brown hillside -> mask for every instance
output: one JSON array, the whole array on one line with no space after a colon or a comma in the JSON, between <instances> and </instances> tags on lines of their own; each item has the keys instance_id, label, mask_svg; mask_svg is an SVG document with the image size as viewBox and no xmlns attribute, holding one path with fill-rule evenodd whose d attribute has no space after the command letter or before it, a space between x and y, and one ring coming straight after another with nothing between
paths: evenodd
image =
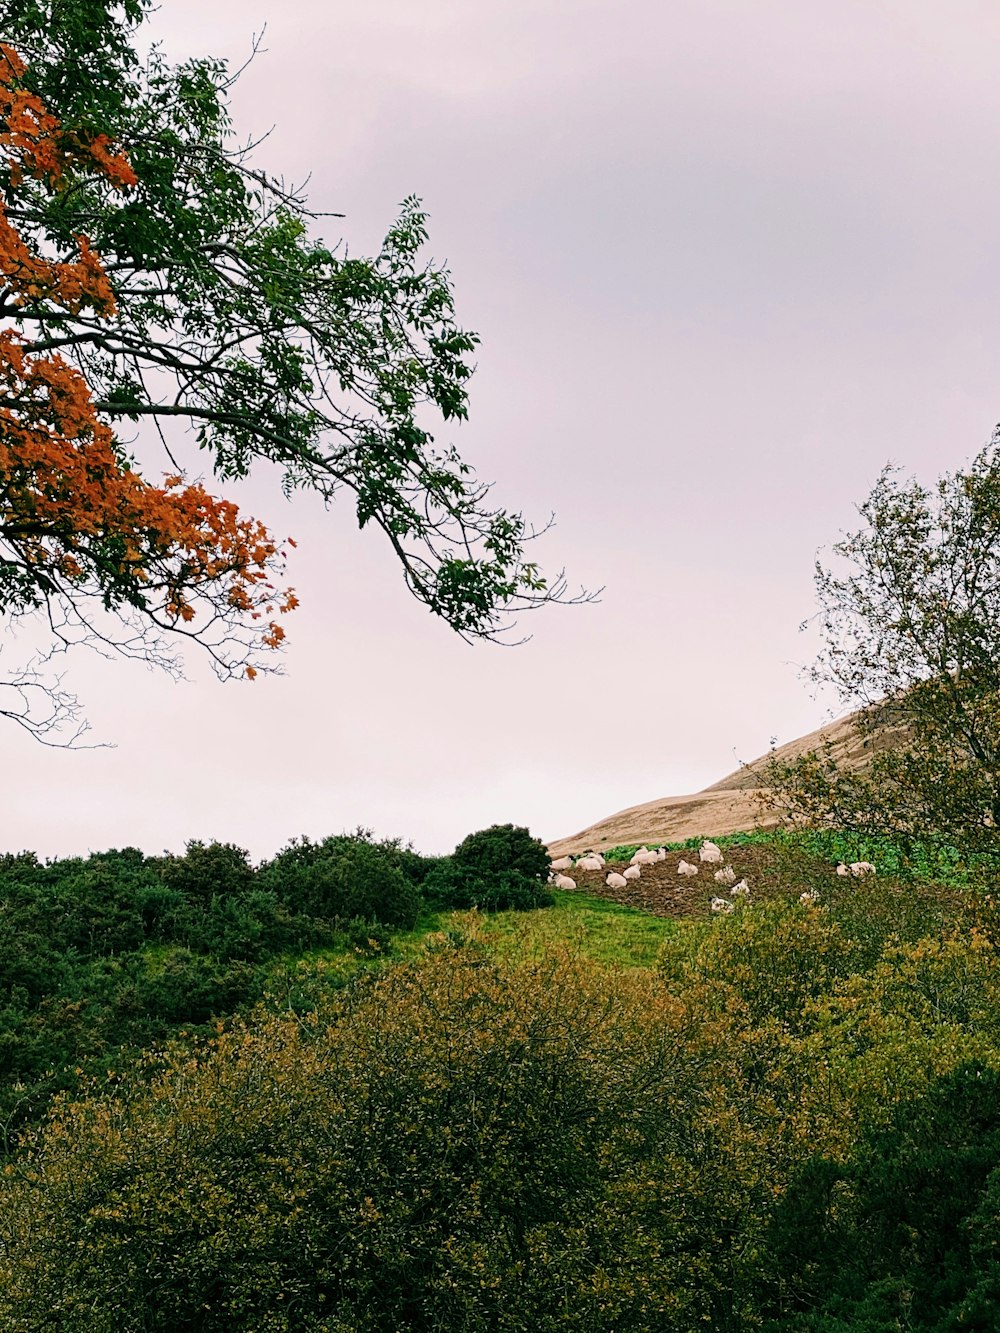
<instances>
[{"instance_id":1,"label":"brown hillside","mask_svg":"<svg viewBox=\"0 0 1000 1333\"><path fill-rule=\"evenodd\" d=\"M762 816L754 798L762 791L761 774L771 755L767 753L696 794L661 798L617 812L571 836L561 838L548 844L553 857L631 844L676 842L692 837L711 837L777 825L778 816ZM787 762L830 741L838 764L848 768L863 768L872 754L873 743L863 741L854 727L856 714L847 715L775 750L776 757ZM873 741L876 748L898 744L900 730L886 727Z\"/></svg>"}]
</instances>

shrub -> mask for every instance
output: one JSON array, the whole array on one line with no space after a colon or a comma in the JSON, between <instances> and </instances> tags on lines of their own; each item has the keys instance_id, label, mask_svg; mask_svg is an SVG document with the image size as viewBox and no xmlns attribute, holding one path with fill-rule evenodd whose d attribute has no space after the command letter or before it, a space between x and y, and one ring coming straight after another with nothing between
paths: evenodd
<instances>
[{"instance_id":1,"label":"shrub","mask_svg":"<svg viewBox=\"0 0 1000 1333\"><path fill-rule=\"evenodd\" d=\"M441 858L436 856L426 856L416 851L411 844L404 845L399 838L381 840L375 844L388 855L393 862L402 872L409 882L420 888L431 871L437 865ZM353 836L369 842L375 842L370 830L358 829Z\"/></svg>"},{"instance_id":2,"label":"shrub","mask_svg":"<svg viewBox=\"0 0 1000 1333\"><path fill-rule=\"evenodd\" d=\"M847 1164L813 1157L796 1175L770 1226L769 1243L777 1266L799 1278L799 1306L813 1315L790 1324L792 1328L824 1329L842 1326L823 1319L831 1316L851 1330L994 1328L996 1320L998 1227L997 1195L1000 1182L1000 1071L971 1061L935 1080L923 1096L898 1105L889 1124L865 1134Z\"/></svg>"},{"instance_id":3,"label":"shrub","mask_svg":"<svg viewBox=\"0 0 1000 1333\"><path fill-rule=\"evenodd\" d=\"M683 1050L684 1016L649 976L611 976L559 957L531 967L493 963L474 948L442 951L416 967L399 967L335 994L316 1015L274 1017L221 1032L206 1051L172 1053L111 1098L64 1105L13 1174L0 1179L0 1325L6 1328L58 1327L68 1333L297 1330L314 1333L447 1329L595 1333L688 1333L694 1327L736 1327L717 1318L729 1275L710 1260L722 1226L710 1181L725 1165L726 1126L705 1128L704 1082L715 1076L715 1061ZM669 1189L653 1179L657 1169L667 1170Z\"/></svg>"},{"instance_id":4,"label":"shrub","mask_svg":"<svg viewBox=\"0 0 1000 1333\"><path fill-rule=\"evenodd\" d=\"M135 997L137 1012L170 1024L200 1024L231 1014L244 1002L258 998L263 985L249 964L240 961L220 960L197 955L184 948L176 948L169 953L154 972L145 971L139 976Z\"/></svg>"},{"instance_id":5,"label":"shrub","mask_svg":"<svg viewBox=\"0 0 1000 1333\"><path fill-rule=\"evenodd\" d=\"M424 895L429 905L436 909L466 910L475 907L483 911L528 910L551 906L555 900L551 891L543 884L516 871L499 871L491 874L474 871L455 863L454 859L445 857L428 874L423 887Z\"/></svg>"},{"instance_id":6,"label":"shrub","mask_svg":"<svg viewBox=\"0 0 1000 1333\"><path fill-rule=\"evenodd\" d=\"M660 956L660 972L671 984L691 986L703 983L724 987L745 1010L750 1023L757 1026L774 1019L794 1033L806 1032L816 1020L812 1002L827 993L837 979L849 973L857 951L824 909L777 900L741 910L700 927L699 934L667 939Z\"/></svg>"},{"instance_id":7,"label":"shrub","mask_svg":"<svg viewBox=\"0 0 1000 1333\"><path fill-rule=\"evenodd\" d=\"M338 937L331 923L301 914L294 914L271 892L257 890L237 898L220 898L213 900L206 911L197 915L191 910L188 915L189 930L180 942L188 943L191 948L213 954L221 958L260 961L279 953L300 952L334 943Z\"/></svg>"},{"instance_id":8,"label":"shrub","mask_svg":"<svg viewBox=\"0 0 1000 1333\"><path fill-rule=\"evenodd\" d=\"M305 838L294 840L258 871L260 887L275 894L293 912L332 920L347 921L358 918L407 929L414 925L420 908L420 892L399 868L392 850L370 841L363 835L341 835L316 844Z\"/></svg>"},{"instance_id":9,"label":"shrub","mask_svg":"<svg viewBox=\"0 0 1000 1333\"><path fill-rule=\"evenodd\" d=\"M547 848L525 828L507 824L494 826L469 835L460 843L451 857L440 858L429 870L423 885L425 896L433 907L463 909L474 907L489 911L509 909L526 910L553 905L554 897L544 884L551 866Z\"/></svg>"},{"instance_id":10,"label":"shrub","mask_svg":"<svg viewBox=\"0 0 1000 1333\"><path fill-rule=\"evenodd\" d=\"M454 864L482 878L507 872L515 872L529 879L544 883L549 873L550 859L545 845L532 836L527 828L506 824L492 826L469 835L456 847L453 857Z\"/></svg>"},{"instance_id":11,"label":"shrub","mask_svg":"<svg viewBox=\"0 0 1000 1333\"><path fill-rule=\"evenodd\" d=\"M165 886L176 890L191 900L206 902L217 896L233 897L248 893L253 888L254 876L247 851L232 844L213 842L207 845L195 840L187 843L184 857L166 857L161 868L161 876Z\"/></svg>"}]
</instances>

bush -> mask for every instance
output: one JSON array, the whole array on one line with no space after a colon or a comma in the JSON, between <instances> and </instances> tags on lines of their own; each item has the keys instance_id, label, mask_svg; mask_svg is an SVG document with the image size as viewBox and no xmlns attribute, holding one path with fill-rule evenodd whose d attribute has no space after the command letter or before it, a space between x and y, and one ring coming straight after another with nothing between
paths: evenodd
<instances>
[{"instance_id":1,"label":"bush","mask_svg":"<svg viewBox=\"0 0 1000 1333\"><path fill-rule=\"evenodd\" d=\"M161 869L162 880L167 887L176 890L191 900L209 902L215 897L235 897L247 893L253 888L254 876L247 851L232 844L213 842L207 845L195 840L187 843L185 855L181 857L172 856L165 859Z\"/></svg>"},{"instance_id":2,"label":"bush","mask_svg":"<svg viewBox=\"0 0 1000 1333\"><path fill-rule=\"evenodd\" d=\"M736 1327L715 1318L728 1276L706 1260L722 1225L704 1182L727 1160L715 1134L705 1135L704 1081L714 1075L715 1061L678 1050L686 1018L648 976L610 976L557 957L533 968L494 963L472 949L443 951L416 967L399 967L328 998L321 1012L303 1017L281 1015L224 1031L196 1058L181 1050L157 1060L150 1079L122 1083L113 1099L62 1105L53 1124L35 1137L16 1174L0 1178L0 1324L4 1329L57 1327L67 1333L300 1330L304 1333L370 1333L446 1329L595 1333L687 1333L695 1327ZM693 1172L676 1166L669 1190L658 1187L654 1169L707 1137Z\"/></svg>"},{"instance_id":3,"label":"bush","mask_svg":"<svg viewBox=\"0 0 1000 1333\"><path fill-rule=\"evenodd\" d=\"M272 893L292 911L330 920L347 921L357 918L408 929L414 925L420 908L420 891L403 873L391 849L370 841L363 835L342 835L314 843L305 838L294 840L258 871L259 887Z\"/></svg>"},{"instance_id":4,"label":"bush","mask_svg":"<svg viewBox=\"0 0 1000 1333\"><path fill-rule=\"evenodd\" d=\"M662 948L659 963L661 974L669 984L691 986L705 983L725 988L733 1002L744 1008L748 1019L755 1027L774 1019L790 1031L802 1035L817 1021L814 1001L828 993L838 979L849 974L858 950L823 909L778 900L742 909L730 916L701 925L698 934L669 938Z\"/></svg>"},{"instance_id":5,"label":"bush","mask_svg":"<svg viewBox=\"0 0 1000 1333\"><path fill-rule=\"evenodd\" d=\"M1000 1182L1000 1071L971 1061L936 1079L921 1098L903 1101L888 1124L865 1135L847 1164L814 1157L802 1167L776 1211L768 1240L778 1266L800 1278L801 1306L812 1315L789 1324L790 1328L861 1330L991 1328L996 1327L997 1253L1000 1246L997 1205Z\"/></svg>"},{"instance_id":6,"label":"bush","mask_svg":"<svg viewBox=\"0 0 1000 1333\"><path fill-rule=\"evenodd\" d=\"M428 871L423 887L429 904L438 908L465 909L476 907L488 911L511 909L526 910L553 905L554 897L544 884L551 865L546 847L523 827L507 824L494 826L469 835L460 843L451 857L440 858Z\"/></svg>"},{"instance_id":7,"label":"bush","mask_svg":"<svg viewBox=\"0 0 1000 1333\"><path fill-rule=\"evenodd\" d=\"M527 828L506 824L493 826L469 835L456 847L453 857L455 865L482 878L507 872L515 872L529 879L544 883L550 871L550 858L545 845L531 835Z\"/></svg>"},{"instance_id":8,"label":"bush","mask_svg":"<svg viewBox=\"0 0 1000 1333\"><path fill-rule=\"evenodd\" d=\"M501 871L491 874L481 874L456 864L452 858L441 858L425 880L423 888L428 905L436 909L466 910L475 907L483 911L518 910L530 910L554 905L554 896L545 885L516 871Z\"/></svg>"},{"instance_id":9,"label":"bush","mask_svg":"<svg viewBox=\"0 0 1000 1333\"><path fill-rule=\"evenodd\" d=\"M183 948L177 948L164 958L155 972L145 970L139 976L134 1001L138 1013L169 1024L205 1024L210 1020L232 1014L242 1003L259 998L263 981L246 962L219 960L194 954Z\"/></svg>"}]
</instances>

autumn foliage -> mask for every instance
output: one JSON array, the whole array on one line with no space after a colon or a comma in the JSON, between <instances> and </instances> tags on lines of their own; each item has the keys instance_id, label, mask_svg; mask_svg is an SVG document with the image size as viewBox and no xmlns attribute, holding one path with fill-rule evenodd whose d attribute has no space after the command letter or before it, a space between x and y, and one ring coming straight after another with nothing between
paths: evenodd
<instances>
[{"instance_id":1,"label":"autumn foliage","mask_svg":"<svg viewBox=\"0 0 1000 1333\"><path fill-rule=\"evenodd\" d=\"M100 419L84 376L51 346L64 319L87 311L108 322L116 317L115 293L105 267L85 235L76 236L76 253L61 259L29 244L17 228L18 192L31 182L54 195L94 179L121 193L137 183L129 162L104 135L84 135L65 128L24 85L26 65L10 45L0 45L0 268L3 282L1 310L13 323L0 334L0 610L15 613L55 604L79 608L82 599L97 597L108 611L135 608L159 629L180 630L197 639L203 626L211 626L217 650L220 627L260 622L237 655L215 651L216 666L255 675L251 659L257 647L277 648L285 633L275 617L294 608L295 594L275 588L285 554L261 522L240 517L238 507L173 474L157 486L145 480L128 462L110 427ZM26 313L48 336L33 343L17 325Z\"/></svg>"},{"instance_id":2,"label":"autumn foliage","mask_svg":"<svg viewBox=\"0 0 1000 1333\"><path fill-rule=\"evenodd\" d=\"M14 718L34 734L59 733L80 711L48 667L49 656L82 641L176 672L182 666L171 646L196 640L222 678L253 673L273 659L294 595L283 591L283 551L265 529L182 477L194 443L218 486L241 482L264 463L288 497L303 491L353 509L357 524L388 541L408 592L464 638L507 642L522 611L591 599L585 591L571 597L563 573L547 579L527 549L538 532L521 513L493 505L490 487L439 432L466 419L477 335L457 323L450 271L426 257L427 217L417 196L406 198L373 255L358 255L316 233L330 213L253 161L256 142L236 133L228 101L237 73L212 56L193 56L174 64L139 34L153 0L30 0L5 7L0 32L0 428L0 616L32 616L43 644L35 661L0 673L0 717ZM151 486L124 451L128 433L143 423L161 438L173 477Z\"/></svg>"}]
</instances>

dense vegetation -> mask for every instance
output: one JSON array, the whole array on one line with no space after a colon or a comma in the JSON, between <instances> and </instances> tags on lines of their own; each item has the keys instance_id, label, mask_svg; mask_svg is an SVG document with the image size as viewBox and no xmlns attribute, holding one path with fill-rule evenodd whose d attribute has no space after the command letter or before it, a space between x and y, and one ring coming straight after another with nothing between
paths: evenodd
<instances>
[{"instance_id":1,"label":"dense vegetation","mask_svg":"<svg viewBox=\"0 0 1000 1333\"><path fill-rule=\"evenodd\" d=\"M731 853L757 857L754 902L721 919L661 920L577 894L555 894L547 912L431 914L426 898L468 864L472 882L496 872L488 858L504 847L538 889L528 834L503 825L466 840L464 855L439 861L364 835L296 842L256 869L236 847L191 844L183 857L147 858L132 850L43 866L30 856L5 858L1 868L4 1095L10 1157L0 1189L0 1327L6 1330L272 1330L493 1329L865 1331L995 1329L1000 1297L1000 913L981 883L984 863L929 864L918 850L883 847L875 881L831 877L829 835L758 835L731 839ZM70 1087L44 1122L39 1116L54 1088ZM819 889L819 903L799 903L804 888Z\"/></svg>"},{"instance_id":2,"label":"dense vegetation","mask_svg":"<svg viewBox=\"0 0 1000 1333\"><path fill-rule=\"evenodd\" d=\"M234 1013L290 984L285 961L319 950L333 956L377 956L387 949L393 932L411 930L425 904L421 886L431 871L447 877L461 906L537 906L549 899L542 880L521 874L508 895L500 887L476 897L476 885L446 858L423 858L397 841L379 842L363 831L314 842L299 838L256 868L242 849L226 844L190 843L183 855L147 856L133 848L42 864L32 853L0 856L0 1151L10 1152L20 1126L39 1119L56 1091L74 1086L83 1074L100 1075L127 1067L137 1052L181 1031L209 1033L212 1020ZM544 848L524 830L507 826L473 835L486 848L497 838L548 865Z\"/></svg>"}]
</instances>

